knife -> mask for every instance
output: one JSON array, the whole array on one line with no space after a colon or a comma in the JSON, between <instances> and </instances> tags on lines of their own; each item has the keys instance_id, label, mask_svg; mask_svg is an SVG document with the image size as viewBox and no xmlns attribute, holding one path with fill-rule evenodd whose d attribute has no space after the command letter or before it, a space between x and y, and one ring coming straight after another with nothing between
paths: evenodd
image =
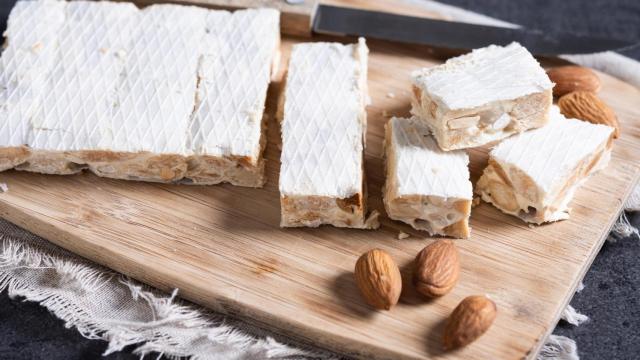
<instances>
[{"instance_id":1,"label":"knife","mask_svg":"<svg viewBox=\"0 0 640 360\"><path fill-rule=\"evenodd\" d=\"M314 0L172 0L165 1L151 0L133 0L139 5L148 5L153 3L166 2L232 9L254 7L272 7L281 11L282 32L286 34L299 35L323 34L356 36L458 50L467 50L486 46L491 44L504 45L517 41L535 55L550 56L565 54L584 54L623 49L634 44L619 40L576 35L567 33L553 34L522 28L508 28L482 25L395 14L384 12L321 4Z\"/></svg>"}]
</instances>

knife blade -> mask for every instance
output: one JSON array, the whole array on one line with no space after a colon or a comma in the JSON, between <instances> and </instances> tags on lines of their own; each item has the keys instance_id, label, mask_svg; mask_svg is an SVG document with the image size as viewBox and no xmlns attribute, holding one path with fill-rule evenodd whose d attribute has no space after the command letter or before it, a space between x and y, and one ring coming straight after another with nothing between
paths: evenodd
<instances>
[{"instance_id":1,"label":"knife blade","mask_svg":"<svg viewBox=\"0 0 640 360\"><path fill-rule=\"evenodd\" d=\"M519 28L506 28L424 18L320 4L313 18L312 30L316 33L322 34L359 36L399 42L418 44L450 49L465 50L487 46L492 44L505 45L517 41L535 55L552 56L563 54L584 54L621 49L633 45L633 43L612 39L597 38L566 33L554 34Z\"/></svg>"}]
</instances>

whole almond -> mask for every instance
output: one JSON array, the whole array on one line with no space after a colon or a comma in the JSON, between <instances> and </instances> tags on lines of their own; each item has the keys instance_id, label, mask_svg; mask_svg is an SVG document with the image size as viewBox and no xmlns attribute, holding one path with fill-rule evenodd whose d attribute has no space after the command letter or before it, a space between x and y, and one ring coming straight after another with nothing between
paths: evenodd
<instances>
[{"instance_id":1,"label":"whole almond","mask_svg":"<svg viewBox=\"0 0 640 360\"><path fill-rule=\"evenodd\" d=\"M431 298L441 296L449 292L456 284L458 280L460 271L459 254L452 240L439 240L427 246L419 252L415 259L414 264L413 283L419 293Z\"/></svg>"},{"instance_id":2,"label":"whole almond","mask_svg":"<svg viewBox=\"0 0 640 360\"><path fill-rule=\"evenodd\" d=\"M357 260L355 268L355 277L356 283L367 303L378 309L388 310L397 303L401 293L402 285L401 275L398 267L390 256L382 250L378 249L374 249L365 253Z\"/></svg>"},{"instance_id":3,"label":"whole almond","mask_svg":"<svg viewBox=\"0 0 640 360\"><path fill-rule=\"evenodd\" d=\"M497 311L495 303L483 295L481 296L470 296L461 301L459 305L454 309L447 322L444 333L443 340L444 348L447 350L454 349L465 346L474 341L487 331L495 319Z\"/></svg>"},{"instance_id":4,"label":"whole almond","mask_svg":"<svg viewBox=\"0 0 640 360\"><path fill-rule=\"evenodd\" d=\"M559 97L574 91L586 91L595 93L600 90L601 84L598 75L590 69L585 67L569 65L571 66L562 66L553 68L547 71L550 80L554 82L553 95Z\"/></svg>"},{"instance_id":5,"label":"whole almond","mask_svg":"<svg viewBox=\"0 0 640 360\"><path fill-rule=\"evenodd\" d=\"M567 117L587 121L596 124L603 124L614 128L614 138L618 138L620 130L618 121L614 111L594 94L586 91L576 91L560 97L558 103L561 113Z\"/></svg>"}]
</instances>

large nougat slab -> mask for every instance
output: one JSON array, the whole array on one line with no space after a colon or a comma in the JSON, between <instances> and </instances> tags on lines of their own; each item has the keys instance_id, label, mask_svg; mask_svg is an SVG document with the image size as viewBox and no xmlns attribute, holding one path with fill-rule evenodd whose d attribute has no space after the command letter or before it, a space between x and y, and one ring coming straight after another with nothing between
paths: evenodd
<instances>
[{"instance_id":1,"label":"large nougat slab","mask_svg":"<svg viewBox=\"0 0 640 360\"><path fill-rule=\"evenodd\" d=\"M528 129L541 127L548 122L547 112L552 102L552 90L553 84L539 64L527 50L516 42L504 47L492 45L449 60L441 65L416 71L412 74L413 80L413 90L412 113L425 121L432 131L442 150L449 150L474 147L505 138Z\"/></svg>"},{"instance_id":2,"label":"large nougat slab","mask_svg":"<svg viewBox=\"0 0 640 360\"><path fill-rule=\"evenodd\" d=\"M273 10L246 10L233 13L173 5L154 5L141 10L128 3L81 1L22 1L17 3L11 14L6 35L7 46L1 58L0 118L4 124L0 132L0 165L3 171L9 168L55 174L71 174L87 168L101 176L137 180L212 184L224 181L247 186L261 186L264 181L261 153L264 145L262 115L273 63L278 57L279 33L279 13Z\"/></svg>"},{"instance_id":3,"label":"large nougat slab","mask_svg":"<svg viewBox=\"0 0 640 360\"><path fill-rule=\"evenodd\" d=\"M340 227L369 228L378 226L375 214L370 220L366 219L366 197L363 171L364 137L366 129L367 75L367 48L363 38L357 44L345 45L334 43L303 43L293 47L280 108L282 136L281 170L279 187L281 196L281 227L307 226L316 227L322 224L329 224Z\"/></svg>"},{"instance_id":4,"label":"large nougat slab","mask_svg":"<svg viewBox=\"0 0 640 360\"><path fill-rule=\"evenodd\" d=\"M484 200L493 204L503 212L514 215L527 222L539 224L569 218L570 209L568 205L579 186L585 182L590 175L606 167L610 158L614 128L603 125L598 125L575 119L566 119L554 105L550 112L551 122L544 127L526 132L505 140L494 148L490 153L489 164L477 184L476 191Z\"/></svg>"},{"instance_id":5,"label":"large nougat slab","mask_svg":"<svg viewBox=\"0 0 640 360\"><path fill-rule=\"evenodd\" d=\"M385 135L386 169L386 181L384 189L384 203L389 218L402 221L419 230L426 230L432 235L442 235L460 238L468 238L470 232L468 224L473 194L472 185L469 179L468 156L463 150L444 152L439 148L426 125L417 118L403 119L394 117L387 123Z\"/></svg>"}]
</instances>

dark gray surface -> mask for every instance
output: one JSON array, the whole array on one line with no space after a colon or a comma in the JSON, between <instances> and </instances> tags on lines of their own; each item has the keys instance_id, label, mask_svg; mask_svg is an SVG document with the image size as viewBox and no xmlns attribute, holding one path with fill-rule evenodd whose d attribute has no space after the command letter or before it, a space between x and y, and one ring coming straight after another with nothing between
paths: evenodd
<instances>
[{"instance_id":1,"label":"dark gray surface","mask_svg":"<svg viewBox=\"0 0 640 360\"><path fill-rule=\"evenodd\" d=\"M568 32L600 37L608 37L636 43L640 42L640 1L632 0L523 0L516 1L509 0L440 0L441 2L460 7L527 27L544 30L549 33L560 32ZM636 45L620 53L640 60L640 46Z\"/></svg>"},{"instance_id":2,"label":"dark gray surface","mask_svg":"<svg viewBox=\"0 0 640 360\"><path fill-rule=\"evenodd\" d=\"M571 301L575 308L591 317L588 323L575 327L562 323L556 328L555 333L569 336L577 341L581 358L585 360L594 359L639 359L640 355L640 309L638 302L640 291L640 241L636 239L622 239L615 243L606 243L585 278L585 289ZM640 1L632 0L605 1L601 0L582 1L500 0L475 1L471 0L446 0L445 2L488 14L505 20L551 31L572 31L578 33L595 34L637 41L640 37ZM0 294L0 359L97 359L106 348L106 342L83 339L76 330L64 328L62 323L38 305L9 299L5 294ZM133 359L138 358L125 351L108 357L108 359ZM0 13L11 7L10 1L0 0ZM629 215L633 224L640 227L640 214ZM640 49L636 48L626 54L640 60Z\"/></svg>"},{"instance_id":3,"label":"dark gray surface","mask_svg":"<svg viewBox=\"0 0 640 360\"><path fill-rule=\"evenodd\" d=\"M106 342L97 340L88 340L84 338L74 329L66 329L61 321L54 317L44 308L35 303L9 299L5 292L0 295L0 359L30 360L35 359L65 360L82 359L93 359L100 358L102 353L106 350ZM104 358L114 360L137 359L137 357L128 352L120 352Z\"/></svg>"},{"instance_id":4,"label":"dark gray surface","mask_svg":"<svg viewBox=\"0 0 640 360\"><path fill-rule=\"evenodd\" d=\"M640 288L640 262L638 258L640 251L640 241L636 238L620 239L614 243L606 242L584 280L585 288L582 292L576 294L571 304L577 309L591 318L588 322L577 327L561 322L555 330L556 334L567 336L575 340L578 344L578 349L582 359L640 359L640 306L639 302ZM640 226L640 212L629 216L635 226Z\"/></svg>"},{"instance_id":5,"label":"dark gray surface","mask_svg":"<svg viewBox=\"0 0 640 360\"><path fill-rule=\"evenodd\" d=\"M441 48L466 50L494 45L506 45L516 41L534 55L551 57L566 54L588 54L625 49L635 44L631 42L608 37L602 38L595 36L577 35L566 32L556 33L551 36L547 32L522 28L503 27L416 17L376 11L372 11L325 4L321 4L316 11L312 28L315 33L332 35L341 34L402 43L417 44Z\"/></svg>"}]
</instances>

